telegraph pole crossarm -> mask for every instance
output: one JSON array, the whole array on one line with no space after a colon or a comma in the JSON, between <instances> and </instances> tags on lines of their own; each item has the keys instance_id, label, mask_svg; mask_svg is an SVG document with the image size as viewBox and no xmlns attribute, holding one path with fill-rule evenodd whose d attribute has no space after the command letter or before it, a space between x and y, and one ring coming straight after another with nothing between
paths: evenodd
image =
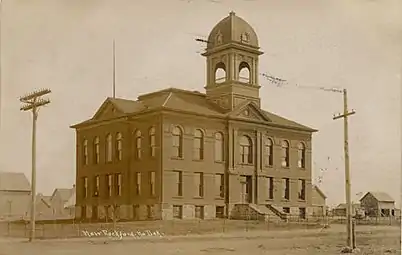
<instances>
[{"instance_id":1,"label":"telegraph pole crossarm","mask_svg":"<svg viewBox=\"0 0 402 255\"><path fill-rule=\"evenodd\" d=\"M43 96L52 92L48 89L41 89L43 90L36 91L25 96L20 98L20 101L25 104L19 109L22 111L32 111L33 118L32 123L32 165L31 188L31 200L30 221L30 225L31 225L29 238L29 242L32 242L35 238L35 220L36 212L35 208L36 202L36 123L38 115L38 111L40 107L44 106L50 103L50 100L41 98Z\"/></svg>"},{"instance_id":2,"label":"telegraph pole crossarm","mask_svg":"<svg viewBox=\"0 0 402 255\"><path fill-rule=\"evenodd\" d=\"M347 91L345 88L343 91L343 114L334 115L333 120L335 120L343 118L344 122L344 137L345 171L345 190L347 209L346 207L347 225L347 247L350 249L355 249L355 245L353 241L354 231L352 224L353 224L352 220L352 216L353 210L351 200L351 185L350 174L349 153L349 149L348 126L348 117L356 113L354 110L349 111L348 108Z\"/></svg>"}]
</instances>

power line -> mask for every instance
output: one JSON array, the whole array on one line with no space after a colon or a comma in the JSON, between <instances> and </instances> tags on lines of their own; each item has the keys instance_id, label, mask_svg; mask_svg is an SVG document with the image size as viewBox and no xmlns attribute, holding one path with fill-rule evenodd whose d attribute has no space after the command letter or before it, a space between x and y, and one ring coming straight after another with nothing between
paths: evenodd
<instances>
[{"instance_id":1,"label":"power line","mask_svg":"<svg viewBox=\"0 0 402 255\"><path fill-rule=\"evenodd\" d=\"M298 89L303 89L318 90L330 92L343 93L343 90L336 88L332 87L332 88L313 86L299 85L301 84L291 82L287 80L280 78L274 76L266 73L260 73L260 75L273 84L274 84L278 87L286 87Z\"/></svg>"}]
</instances>

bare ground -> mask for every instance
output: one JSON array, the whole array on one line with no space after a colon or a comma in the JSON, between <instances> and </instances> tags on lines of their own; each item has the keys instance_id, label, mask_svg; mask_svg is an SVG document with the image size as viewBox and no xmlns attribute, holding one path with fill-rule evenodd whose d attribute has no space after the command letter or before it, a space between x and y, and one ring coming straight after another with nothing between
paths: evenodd
<instances>
[{"instance_id":1,"label":"bare ground","mask_svg":"<svg viewBox=\"0 0 402 255\"><path fill-rule=\"evenodd\" d=\"M230 254L234 255L241 254L299 255L338 254L345 243L345 225L333 225L328 229L313 229L277 231L265 231L259 230L244 232L213 234L195 235L155 238L113 240L109 238L85 238L65 240L46 240L30 243L16 239L2 238L0 244L0 255L49 254L95 254L99 255L108 254L183 254ZM401 254L400 247L400 228L393 226L357 226L357 245L361 250L360 254Z\"/></svg>"}]
</instances>

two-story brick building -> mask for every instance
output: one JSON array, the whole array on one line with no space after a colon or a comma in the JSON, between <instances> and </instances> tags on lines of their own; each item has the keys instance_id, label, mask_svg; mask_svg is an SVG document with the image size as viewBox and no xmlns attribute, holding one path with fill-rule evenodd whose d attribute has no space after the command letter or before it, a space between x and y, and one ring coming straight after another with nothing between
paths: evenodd
<instances>
[{"instance_id":1,"label":"two-story brick building","mask_svg":"<svg viewBox=\"0 0 402 255\"><path fill-rule=\"evenodd\" d=\"M139 96L137 100L107 98L92 118L72 127L76 129L76 156L77 160L76 185L76 217L102 219L111 215L111 208L116 207L118 217L129 219L215 218L234 215L236 205L249 206L263 214L262 207L294 214L306 215L312 213L311 156L311 144L312 134L315 130L261 109L260 104L258 70L260 51L256 33L250 25L232 12L215 26L209 35L206 50L202 55L206 58L206 93L171 88Z\"/></svg>"}]
</instances>

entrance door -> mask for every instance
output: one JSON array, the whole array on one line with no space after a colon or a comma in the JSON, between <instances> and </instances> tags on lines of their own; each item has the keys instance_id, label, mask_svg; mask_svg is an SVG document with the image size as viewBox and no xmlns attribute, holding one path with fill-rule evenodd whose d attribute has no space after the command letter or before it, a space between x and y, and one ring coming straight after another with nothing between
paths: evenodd
<instances>
[{"instance_id":1,"label":"entrance door","mask_svg":"<svg viewBox=\"0 0 402 255\"><path fill-rule=\"evenodd\" d=\"M252 177L250 176L241 176L240 182L241 190L241 203L246 203L244 204L252 203Z\"/></svg>"},{"instance_id":2,"label":"entrance door","mask_svg":"<svg viewBox=\"0 0 402 255\"><path fill-rule=\"evenodd\" d=\"M247 203L252 203L252 189L253 191L252 184L252 178L251 176L247 176L246 178L246 182L247 198Z\"/></svg>"}]
</instances>

